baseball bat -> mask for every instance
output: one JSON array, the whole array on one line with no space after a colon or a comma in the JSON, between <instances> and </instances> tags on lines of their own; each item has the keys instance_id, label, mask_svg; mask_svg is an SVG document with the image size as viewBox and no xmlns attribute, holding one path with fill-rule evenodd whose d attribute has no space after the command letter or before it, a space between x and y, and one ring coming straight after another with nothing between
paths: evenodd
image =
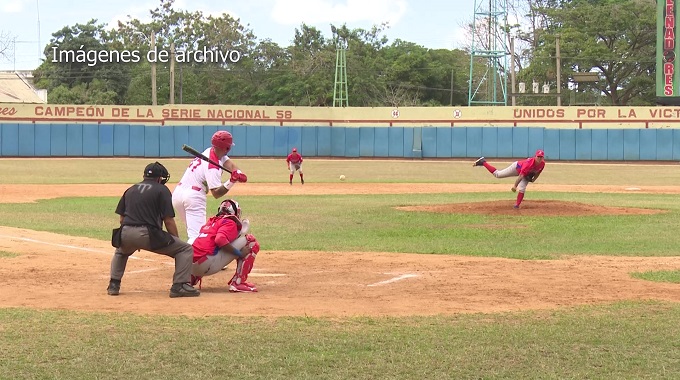
<instances>
[{"instance_id":1,"label":"baseball bat","mask_svg":"<svg viewBox=\"0 0 680 380\"><path fill-rule=\"evenodd\" d=\"M207 157L190 146L183 144L182 149L187 152L194 156L214 165L219 167L223 170L231 174L232 172L223 166Z\"/></svg>"}]
</instances>

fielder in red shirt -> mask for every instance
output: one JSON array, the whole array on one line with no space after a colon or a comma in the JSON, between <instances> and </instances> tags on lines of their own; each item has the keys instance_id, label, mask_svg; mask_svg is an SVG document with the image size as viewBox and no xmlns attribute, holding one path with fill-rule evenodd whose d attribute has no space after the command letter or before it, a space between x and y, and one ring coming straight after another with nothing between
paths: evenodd
<instances>
[{"instance_id":1,"label":"fielder in red shirt","mask_svg":"<svg viewBox=\"0 0 680 380\"><path fill-rule=\"evenodd\" d=\"M514 192L518 191L516 202L514 208L519 208L524 196L528 183L533 182L540 176L545 166L544 151L539 148L533 157L530 157L524 160L514 162L505 169L499 170L486 162L485 157L481 157L473 163L473 167L479 166L483 166L492 174L497 178L504 178L513 176L517 176L511 191Z\"/></svg>"},{"instance_id":2,"label":"fielder in red shirt","mask_svg":"<svg viewBox=\"0 0 680 380\"><path fill-rule=\"evenodd\" d=\"M248 275L252 269L256 256L259 251L259 244L254 236L248 232L251 223L246 219L241 219L241 212L240 205L234 199L227 199L220 204L217 214L209 219L205 225L200 229L199 234L192 244L194 252L191 281L193 285L202 283L202 278L217 273L233 260L237 260L237 266L235 274L229 282L229 291L234 292L258 292L254 284L247 282Z\"/></svg>"},{"instance_id":3,"label":"fielder in red shirt","mask_svg":"<svg viewBox=\"0 0 680 380\"><path fill-rule=\"evenodd\" d=\"M301 155L298 153L297 148L293 148L291 153L288 155L286 160L289 172L289 184L292 185L292 181L294 176L295 171L299 171L300 181L304 186L304 182L302 166L303 159Z\"/></svg>"}]
</instances>

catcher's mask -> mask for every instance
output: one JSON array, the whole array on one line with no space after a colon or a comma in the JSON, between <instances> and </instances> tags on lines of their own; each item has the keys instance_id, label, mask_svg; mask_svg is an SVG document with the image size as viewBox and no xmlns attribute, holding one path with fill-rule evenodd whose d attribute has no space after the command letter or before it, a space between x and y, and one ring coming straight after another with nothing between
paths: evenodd
<instances>
[{"instance_id":1,"label":"catcher's mask","mask_svg":"<svg viewBox=\"0 0 680 380\"><path fill-rule=\"evenodd\" d=\"M166 184L170 178L170 174L164 166L158 162L156 162L146 166L144 170L144 178L161 178L161 184Z\"/></svg>"},{"instance_id":2,"label":"catcher's mask","mask_svg":"<svg viewBox=\"0 0 680 380\"><path fill-rule=\"evenodd\" d=\"M237 201L230 199L222 201L218 209L218 215L233 215L240 219L241 219L241 211L239 203Z\"/></svg>"}]
</instances>

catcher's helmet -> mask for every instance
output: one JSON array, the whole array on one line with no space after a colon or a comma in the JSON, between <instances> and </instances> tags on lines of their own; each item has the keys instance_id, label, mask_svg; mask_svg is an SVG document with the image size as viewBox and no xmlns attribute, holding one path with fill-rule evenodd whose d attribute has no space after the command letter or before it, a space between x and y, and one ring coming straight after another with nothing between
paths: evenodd
<instances>
[{"instance_id":1,"label":"catcher's helmet","mask_svg":"<svg viewBox=\"0 0 680 380\"><path fill-rule=\"evenodd\" d=\"M227 199L222 201L218 209L218 215L233 215L240 219L241 217L241 211L240 206L238 202L232 199Z\"/></svg>"},{"instance_id":2,"label":"catcher's helmet","mask_svg":"<svg viewBox=\"0 0 680 380\"><path fill-rule=\"evenodd\" d=\"M161 164L159 162L155 162L147 165L144 170L144 178L161 178L161 184L166 184L170 177L168 170Z\"/></svg>"},{"instance_id":3,"label":"catcher's helmet","mask_svg":"<svg viewBox=\"0 0 680 380\"><path fill-rule=\"evenodd\" d=\"M211 142L212 146L229 151L233 145L233 138L231 132L221 130L214 133L212 137Z\"/></svg>"}]
</instances>

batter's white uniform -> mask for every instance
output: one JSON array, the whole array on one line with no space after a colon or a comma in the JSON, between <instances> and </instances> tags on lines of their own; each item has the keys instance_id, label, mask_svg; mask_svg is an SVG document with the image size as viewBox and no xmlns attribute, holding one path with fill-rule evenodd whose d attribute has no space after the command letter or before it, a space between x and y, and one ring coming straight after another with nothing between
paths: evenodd
<instances>
[{"instance_id":1,"label":"batter's white uniform","mask_svg":"<svg viewBox=\"0 0 680 380\"><path fill-rule=\"evenodd\" d=\"M206 222L207 195L211 188L217 188L223 185L222 178L222 169L199 158L195 158L186 170L183 176L173 192L172 200L176 213L187 226L188 243L192 244L194 240L198 235L201 228ZM223 166L230 157L226 156L219 160L215 154L212 147L205 150L202 154Z\"/></svg>"}]
</instances>

